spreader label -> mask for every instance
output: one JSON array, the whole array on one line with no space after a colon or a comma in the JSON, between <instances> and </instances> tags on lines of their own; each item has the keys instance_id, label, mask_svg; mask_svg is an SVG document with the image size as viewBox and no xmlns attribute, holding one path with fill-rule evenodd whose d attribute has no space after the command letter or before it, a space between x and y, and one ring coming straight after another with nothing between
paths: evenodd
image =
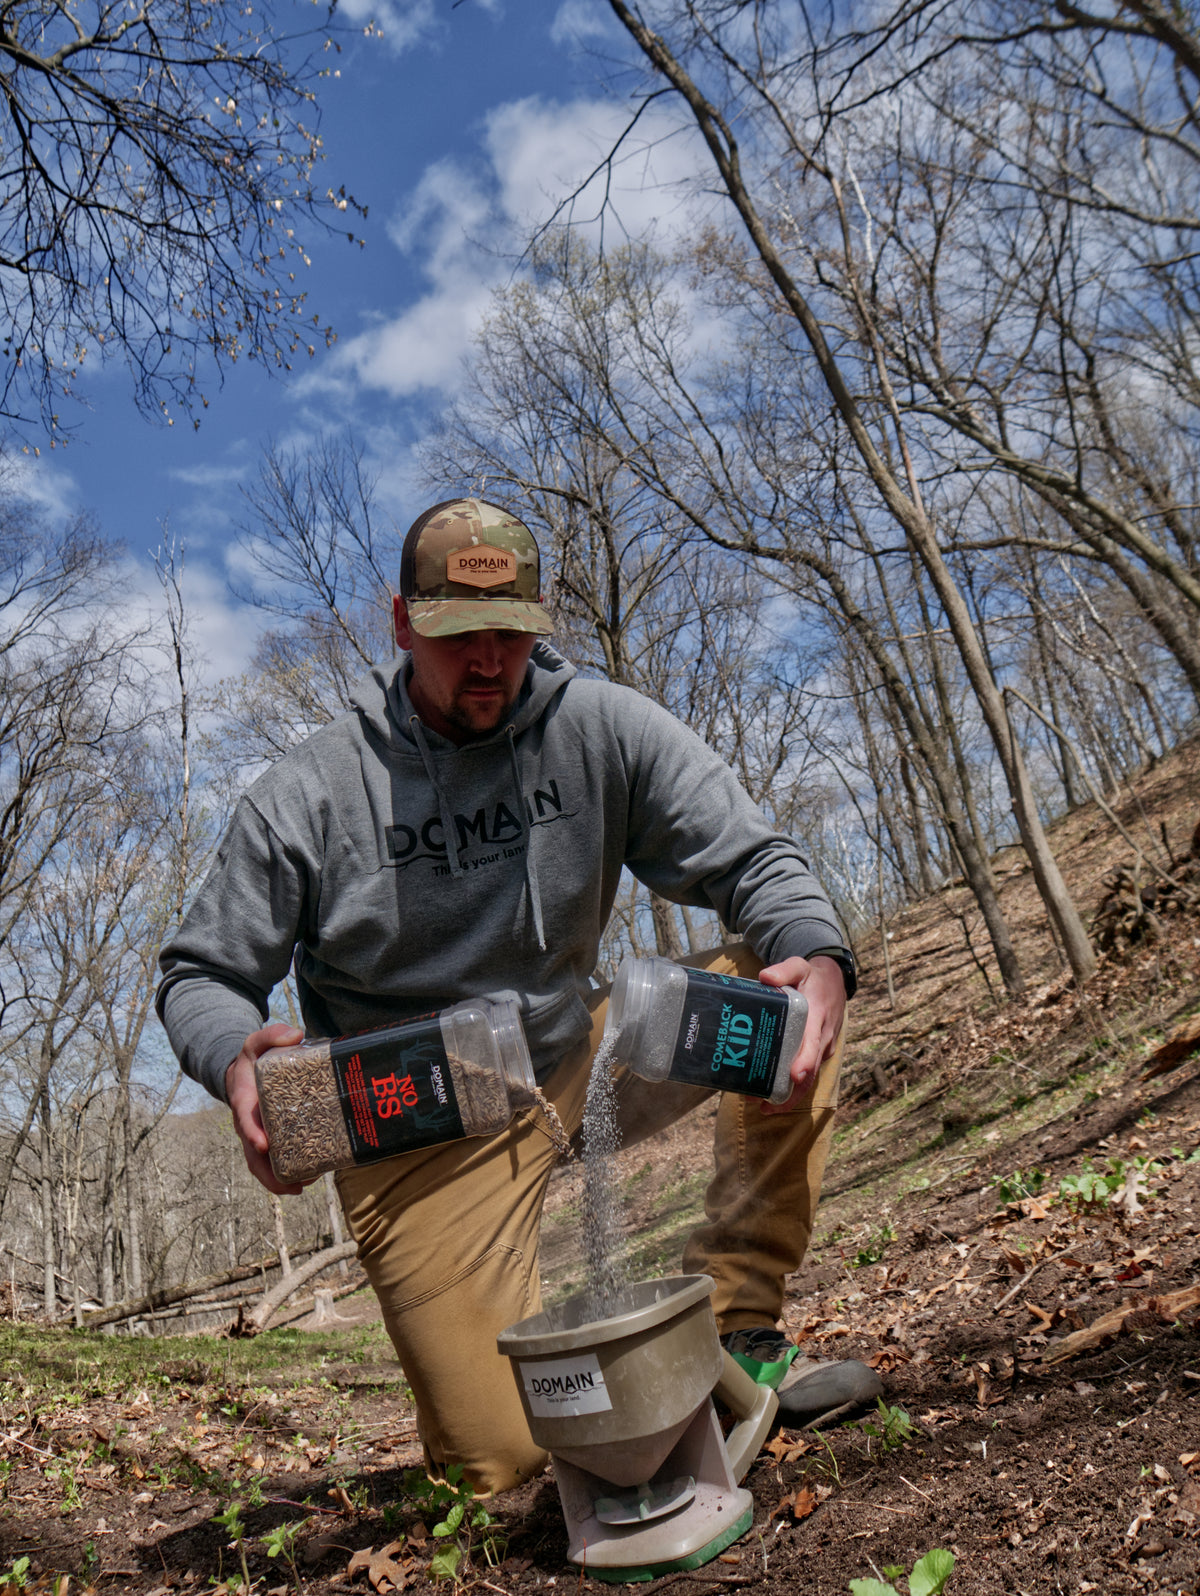
<instances>
[{"instance_id":1,"label":"spreader label","mask_svg":"<svg viewBox=\"0 0 1200 1596\"><path fill-rule=\"evenodd\" d=\"M612 1404L596 1354L587 1353L566 1359L521 1363L520 1368L529 1411L534 1417L572 1416L611 1410Z\"/></svg>"}]
</instances>

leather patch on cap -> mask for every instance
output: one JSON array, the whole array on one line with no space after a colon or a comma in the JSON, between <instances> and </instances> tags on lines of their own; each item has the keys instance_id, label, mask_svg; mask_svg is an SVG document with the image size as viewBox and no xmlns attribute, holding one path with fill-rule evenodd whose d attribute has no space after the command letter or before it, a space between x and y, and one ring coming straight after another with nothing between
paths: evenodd
<instances>
[{"instance_id":1,"label":"leather patch on cap","mask_svg":"<svg viewBox=\"0 0 1200 1596\"><path fill-rule=\"evenodd\" d=\"M484 589L512 582L517 576L518 562L513 552L484 544L476 544L454 550L446 556L446 576L449 581Z\"/></svg>"}]
</instances>

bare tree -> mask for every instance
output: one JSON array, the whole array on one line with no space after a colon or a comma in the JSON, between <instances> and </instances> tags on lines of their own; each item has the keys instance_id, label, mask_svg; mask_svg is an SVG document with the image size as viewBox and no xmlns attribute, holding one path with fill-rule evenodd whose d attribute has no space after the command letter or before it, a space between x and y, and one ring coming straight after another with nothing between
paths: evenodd
<instances>
[{"instance_id":1,"label":"bare tree","mask_svg":"<svg viewBox=\"0 0 1200 1596\"><path fill-rule=\"evenodd\" d=\"M898 556L880 551L873 528L853 507L861 483L840 436L828 426L828 403L796 376L795 359L770 318L763 328L743 314L737 324L736 348L707 361L696 352L672 265L644 246L599 255L568 234L552 231L532 247L533 281L501 295L480 339L476 390L459 412L437 459L442 470L458 459L488 481L511 482L540 503L567 571L578 553L581 574L570 576L572 603L580 590L593 594L579 614L599 629L605 669L631 653L616 647L618 619L624 634L640 605L658 615L671 583L728 555L778 584L825 628L830 647L850 633L867 652L935 789L987 922L1007 988L1019 992L1022 978L991 876L983 834L957 787L963 775L948 755L944 697L932 705L907 638L930 630L929 616L899 614L882 577ZM861 574L865 560L881 572L879 595L864 589ZM613 533L584 535L589 517ZM706 283L717 277L711 253L703 261ZM650 590L638 585L646 571L657 571ZM911 577L911 557L901 552L902 573Z\"/></svg>"},{"instance_id":2,"label":"bare tree","mask_svg":"<svg viewBox=\"0 0 1200 1596\"><path fill-rule=\"evenodd\" d=\"M327 18L310 32L291 32L281 6L189 1L11 0L0 9L0 299L5 325L0 383L0 415L38 420L55 435L62 397L74 393L83 366L120 355L131 369L139 407L154 412L204 402L197 384L206 359L219 368L244 356L278 369L333 335L307 308L295 278L309 262L296 226L306 220L341 230L355 202L320 185L315 89L335 40Z\"/></svg>"},{"instance_id":3,"label":"bare tree","mask_svg":"<svg viewBox=\"0 0 1200 1596\"><path fill-rule=\"evenodd\" d=\"M282 623L262 635L248 676L223 685L221 751L234 770L280 757L289 747L347 708L353 682L377 661L393 653L391 599L398 574L402 534L376 503L375 481L365 466L362 451L346 437L327 435L304 451L268 448L260 464L258 480L245 490L245 513L238 535L257 573L239 595Z\"/></svg>"},{"instance_id":4,"label":"bare tree","mask_svg":"<svg viewBox=\"0 0 1200 1596\"><path fill-rule=\"evenodd\" d=\"M1078 980L1085 980L1095 969L1095 954L1045 837L1022 753L966 603L941 550L936 523L929 515L877 328L857 270L848 269L843 280L855 321L858 352L852 364L877 372L879 406L865 407L857 398L810 295L788 264L778 235L768 225L742 164L739 142L726 115L703 92L681 58L622 0L609 0L613 10L651 67L682 98L707 148L722 184L782 307L797 323L873 488L916 554L946 616L1011 793L1014 814L1041 894ZM698 32L688 38L705 62L714 61L740 88L747 83L782 129L789 149L824 185L847 263L855 263L846 183L829 161L822 158L797 124L789 120L766 82L738 60L712 36L694 4L685 11Z\"/></svg>"}]
</instances>

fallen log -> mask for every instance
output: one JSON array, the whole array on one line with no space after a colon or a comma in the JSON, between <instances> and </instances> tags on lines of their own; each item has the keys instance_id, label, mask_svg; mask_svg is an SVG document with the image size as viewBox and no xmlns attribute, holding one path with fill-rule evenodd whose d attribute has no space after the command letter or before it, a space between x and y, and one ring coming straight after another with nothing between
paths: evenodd
<instances>
[{"instance_id":1,"label":"fallen log","mask_svg":"<svg viewBox=\"0 0 1200 1596\"><path fill-rule=\"evenodd\" d=\"M342 1260L355 1256L358 1246L353 1240L324 1249L312 1257L301 1267L292 1271L269 1290L249 1313L240 1308L238 1318L230 1330L230 1335L252 1337L264 1330L277 1309L312 1277Z\"/></svg>"},{"instance_id":2,"label":"fallen log","mask_svg":"<svg viewBox=\"0 0 1200 1596\"><path fill-rule=\"evenodd\" d=\"M128 1299L104 1308L83 1313L81 1327L88 1329L143 1315L262 1274L281 1265L278 1254L271 1254L254 1262L173 1287L159 1289L136 1299ZM292 1257L302 1256L320 1244L314 1242L293 1250ZM61 1317L67 1319L74 1318L71 1312Z\"/></svg>"},{"instance_id":3,"label":"fallen log","mask_svg":"<svg viewBox=\"0 0 1200 1596\"><path fill-rule=\"evenodd\" d=\"M1174 1322L1181 1314L1191 1308L1200 1307L1200 1282L1179 1291L1152 1296L1139 1302L1129 1300L1080 1331L1075 1332L1048 1346L1042 1354L1041 1363L1053 1364L1100 1345L1105 1341L1124 1332L1135 1332Z\"/></svg>"}]
</instances>

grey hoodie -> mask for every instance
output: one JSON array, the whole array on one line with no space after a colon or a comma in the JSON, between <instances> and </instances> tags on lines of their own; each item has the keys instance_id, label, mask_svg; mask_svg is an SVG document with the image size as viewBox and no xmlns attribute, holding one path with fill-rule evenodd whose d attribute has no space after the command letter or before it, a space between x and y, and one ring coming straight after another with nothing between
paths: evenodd
<instances>
[{"instance_id":1,"label":"grey hoodie","mask_svg":"<svg viewBox=\"0 0 1200 1596\"><path fill-rule=\"evenodd\" d=\"M793 841L773 830L719 757L671 715L633 690L581 677L548 644L537 644L516 706L495 735L459 748L420 723L407 693L407 655L371 671L354 691L353 710L319 730L261 776L240 801L212 868L180 928L162 952L157 1008L185 1072L223 1099L225 1072L249 1034L267 1021L269 996L293 963L304 1025L309 1036L335 1036L408 1018L471 996L517 994L539 1080L589 1031L585 994L624 864L646 885L673 901L713 910L768 963L845 942L832 909Z\"/></svg>"}]
</instances>

